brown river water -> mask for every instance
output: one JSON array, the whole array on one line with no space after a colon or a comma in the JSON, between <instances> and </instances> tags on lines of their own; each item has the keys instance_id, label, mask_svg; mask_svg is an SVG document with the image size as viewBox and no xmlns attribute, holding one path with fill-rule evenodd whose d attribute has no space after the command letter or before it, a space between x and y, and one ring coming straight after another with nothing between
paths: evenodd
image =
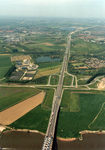
<instances>
[{"instance_id":1,"label":"brown river water","mask_svg":"<svg viewBox=\"0 0 105 150\"><path fill-rule=\"evenodd\" d=\"M10 131L3 133L3 134L0 139L0 147L7 148L11 148L15 150L41 150L43 143L44 139L44 135L43 135L39 133L30 133L24 132ZM57 140L57 144L54 145L56 145L54 149L55 150L105 150L105 134L96 134L90 133L88 134L84 134L83 136L83 140L81 141L78 139L74 141L63 141Z\"/></svg>"}]
</instances>

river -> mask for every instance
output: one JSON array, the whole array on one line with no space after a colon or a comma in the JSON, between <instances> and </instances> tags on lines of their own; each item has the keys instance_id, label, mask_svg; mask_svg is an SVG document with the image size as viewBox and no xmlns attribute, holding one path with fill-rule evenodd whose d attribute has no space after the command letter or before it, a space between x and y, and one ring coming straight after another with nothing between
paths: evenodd
<instances>
[{"instance_id":1,"label":"river","mask_svg":"<svg viewBox=\"0 0 105 150\"><path fill-rule=\"evenodd\" d=\"M18 150L41 150L44 138L44 135L43 135L39 133L33 133L21 132L13 131L9 131L4 133L3 134L0 139L0 147L11 148ZM98 134L88 133L83 135L83 140L81 141L78 139L74 141L63 141L57 140L56 149L57 150L105 150L105 134Z\"/></svg>"}]
</instances>

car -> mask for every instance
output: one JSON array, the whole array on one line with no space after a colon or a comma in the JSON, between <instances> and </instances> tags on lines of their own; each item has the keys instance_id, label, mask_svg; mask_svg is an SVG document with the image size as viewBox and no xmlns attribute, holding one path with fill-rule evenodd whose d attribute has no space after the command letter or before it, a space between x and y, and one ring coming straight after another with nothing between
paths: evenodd
<instances>
[{"instance_id":1,"label":"car","mask_svg":"<svg viewBox=\"0 0 105 150\"><path fill-rule=\"evenodd\" d=\"M54 115L53 111L52 113L52 117Z\"/></svg>"}]
</instances>

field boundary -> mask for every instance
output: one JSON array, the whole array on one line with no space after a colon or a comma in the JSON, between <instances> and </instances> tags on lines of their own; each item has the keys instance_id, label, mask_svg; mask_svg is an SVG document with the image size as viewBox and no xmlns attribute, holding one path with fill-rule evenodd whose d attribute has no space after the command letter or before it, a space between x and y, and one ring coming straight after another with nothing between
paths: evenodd
<instances>
[{"instance_id":1,"label":"field boundary","mask_svg":"<svg viewBox=\"0 0 105 150\"><path fill-rule=\"evenodd\" d=\"M78 94L78 100L77 98L78 102L78 108L79 106L78 110L75 111L71 110L71 104L70 107L70 112L79 112L80 110L80 105L79 94L77 93L75 94ZM71 103L71 99L70 97L70 101ZM72 92L71 94L73 94Z\"/></svg>"},{"instance_id":2,"label":"field boundary","mask_svg":"<svg viewBox=\"0 0 105 150\"><path fill-rule=\"evenodd\" d=\"M38 93L38 94L23 101L5 110L1 112L0 113L0 124L5 125L9 125L24 115L33 109L40 104L41 104L44 98L45 94L45 92L42 92Z\"/></svg>"},{"instance_id":3,"label":"field boundary","mask_svg":"<svg viewBox=\"0 0 105 150\"><path fill-rule=\"evenodd\" d=\"M95 121L98 117L102 110L104 106L105 102L102 104L102 106L100 110L96 116L93 120L88 126L91 130L91 127L90 127Z\"/></svg>"}]
</instances>

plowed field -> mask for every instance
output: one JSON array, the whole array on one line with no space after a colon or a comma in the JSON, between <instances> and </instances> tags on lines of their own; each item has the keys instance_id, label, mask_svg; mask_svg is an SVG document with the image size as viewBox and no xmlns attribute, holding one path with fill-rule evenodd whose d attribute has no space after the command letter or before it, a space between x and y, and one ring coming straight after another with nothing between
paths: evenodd
<instances>
[{"instance_id":1,"label":"plowed field","mask_svg":"<svg viewBox=\"0 0 105 150\"><path fill-rule=\"evenodd\" d=\"M42 92L30 98L28 98L28 99L13 106L1 112L0 113L0 124L4 125L8 125L12 123L21 117L34 108L40 104L41 104L45 95L45 92Z\"/></svg>"}]
</instances>

